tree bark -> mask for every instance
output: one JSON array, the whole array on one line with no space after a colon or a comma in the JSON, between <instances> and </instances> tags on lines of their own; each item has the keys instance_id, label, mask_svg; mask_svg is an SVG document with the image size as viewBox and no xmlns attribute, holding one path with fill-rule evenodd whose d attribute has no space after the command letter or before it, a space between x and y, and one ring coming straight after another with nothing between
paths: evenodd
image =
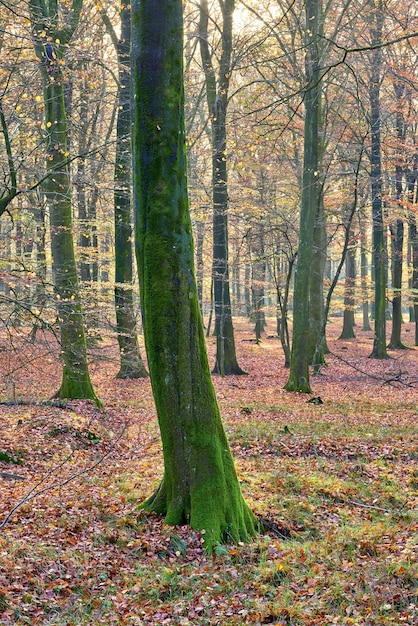
<instances>
[{"instance_id":1,"label":"tree bark","mask_svg":"<svg viewBox=\"0 0 418 626\"><path fill-rule=\"evenodd\" d=\"M403 262L404 222L399 216L390 228L391 233L392 267L392 288L393 292L392 305L392 327L391 336L388 348L393 349L406 349L401 340L402 314L402 286ZM395 84L395 92L397 99L396 124L396 128L398 152L395 168L395 179L396 201L399 211L402 211L403 176L404 172L403 163L403 152L402 148L405 137L405 122L403 114L403 97L405 89L404 83L400 82Z\"/></svg>"},{"instance_id":2,"label":"tree bark","mask_svg":"<svg viewBox=\"0 0 418 626\"><path fill-rule=\"evenodd\" d=\"M131 117L131 85L129 65L131 30L131 7L122 2L120 14L121 20L121 33L118 41L109 20L104 20L107 27L111 29L118 58L119 72L118 109L116 131L116 149L114 175L115 186L114 191L115 258L115 286L114 290L117 333L120 357L120 367L116 378L129 379L144 378L148 376L140 351L137 334L133 295L133 267L131 189L131 152L130 139Z\"/></svg>"},{"instance_id":3,"label":"tree bark","mask_svg":"<svg viewBox=\"0 0 418 626\"><path fill-rule=\"evenodd\" d=\"M401 342L402 314L402 305L401 301L402 281L403 248L404 232L404 223L402 219L397 219L395 225L391 228L392 240L392 287L393 291L392 306L392 325L391 336L388 348L393 349L405 349L406 346Z\"/></svg>"},{"instance_id":4,"label":"tree bark","mask_svg":"<svg viewBox=\"0 0 418 626\"><path fill-rule=\"evenodd\" d=\"M386 346L386 268L387 256L385 246L383 215L382 183L381 148L381 123L380 100L380 90L382 59L382 50L378 48L371 51L371 74L369 90L371 121L371 180L373 228L372 243L374 270L375 290L374 317L374 343L371 358L383 359L388 358ZM379 45L382 40L383 18L384 20L382 1L378 0L377 6L373 11L373 19L375 23L371 26L372 38L372 45Z\"/></svg>"},{"instance_id":5,"label":"tree bark","mask_svg":"<svg viewBox=\"0 0 418 626\"><path fill-rule=\"evenodd\" d=\"M354 299L355 277L355 248L351 242L351 246L347 249L346 260L346 268L345 287L344 300L343 327L339 339L350 339L355 337L354 330L354 325L355 321L354 316L354 307L355 303ZM353 241L354 236L354 232L350 229L350 240Z\"/></svg>"},{"instance_id":6,"label":"tree bark","mask_svg":"<svg viewBox=\"0 0 418 626\"><path fill-rule=\"evenodd\" d=\"M361 240L360 245L360 263L361 283L362 305L362 331L368 331L372 330L370 325L369 316L369 300L368 291L369 267L367 253L367 239L363 213L359 213L359 220L360 236Z\"/></svg>"},{"instance_id":7,"label":"tree bark","mask_svg":"<svg viewBox=\"0 0 418 626\"><path fill-rule=\"evenodd\" d=\"M210 374L193 265L192 230L188 205L184 119L182 1L178 0L161 0L156 8L154 0L134 0L132 7L132 52L134 133L133 138L135 237L144 320L145 339L151 380L161 433L164 459L164 477L158 489L142 506L165 516L166 524L188 524L203 533L206 549L210 551L221 540L244 541L257 530L255 517L243 500L232 457L223 427Z\"/></svg>"},{"instance_id":8,"label":"tree bark","mask_svg":"<svg viewBox=\"0 0 418 626\"><path fill-rule=\"evenodd\" d=\"M316 358L319 363L325 364L324 351L326 342L324 337L324 343L322 346L321 329L321 325L324 313L324 276L326 261L327 242L326 221L322 195L322 191L321 193L314 230L313 247L313 254L310 274L309 307L309 333L310 331L309 344L310 358L312 363Z\"/></svg>"},{"instance_id":9,"label":"tree bark","mask_svg":"<svg viewBox=\"0 0 418 626\"><path fill-rule=\"evenodd\" d=\"M314 239L314 230L319 208L322 184L319 173L321 149L320 129L321 123L321 94L322 90L319 49L322 14L322 0L306 0L306 41L306 72L307 84L305 92L304 149L304 159L298 254L294 289L292 346L289 378L285 386L286 391L298 391L304 393L311 393L309 374L309 363L312 356L309 352L309 298Z\"/></svg>"},{"instance_id":10,"label":"tree bark","mask_svg":"<svg viewBox=\"0 0 418 626\"><path fill-rule=\"evenodd\" d=\"M62 54L77 25L82 5L82 0L73 0L72 6L67 16L67 22L58 29L58 15L54 8L50 15L45 4L40 0L31 0L30 4L35 51L40 61L44 93L45 125L48 133L47 141L46 169L48 176L45 183L45 192L50 212L51 248L54 279L61 339L61 356L63 363L62 383L55 397L91 399L100 405L90 379L87 360L84 326L76 266L72 228L72 207L67 142L68 125L64 99L64 78L62 74Z\"/></svg>"},{"instance_id":11,"label":"tree bark","mask_svg":"<svg viewBox=\"0 0 418 626\"><path fill-rule=\"evenodd\" d=\"M226 118L231 70L233 12L236 0L225 0L220 4L223 18L221 57L219 65L219 77L217 82L208 43L208 30L209 12L207 0L201 0L199 32L202 62L205 75L208 108L211 121L212 137L212 180L213 212L213 264L212 268L215 318L215 332L217 343L215 364L212 372L222 375L244 374L237 361L232 318L229 273L228 246L228 205L227 160L226 143L227 139Z\"/></svg>"}]
</instances>

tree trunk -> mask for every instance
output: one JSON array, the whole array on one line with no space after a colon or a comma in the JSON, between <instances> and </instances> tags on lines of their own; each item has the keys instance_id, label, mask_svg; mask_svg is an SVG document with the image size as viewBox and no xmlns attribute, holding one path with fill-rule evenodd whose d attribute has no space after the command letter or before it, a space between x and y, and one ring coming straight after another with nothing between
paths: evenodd
<instances>
[{"instance_id":1,"label":"tree trunk","mask_svg":"<svg viewBox=\"0 0 418 626\"><path fill-rule=\"evenodd\" d=\"M55 397L91 399L100 404L92 386L88 369L84 327L77 275L72 228L72 208L67 143L68 126L64 100L64 79L61 68L62 54L78 22L82 1L74 0L69 19L71 25L59 31L52 26L57 19L56 14L49 15L42 0L32 0L31 7L34 42L37 55L40 60L44 91L45 125L48 131L46 166L48 177L45 184L45 192L50 211L51 246L53 270L61 339L61 356L63 363L62 383Z\"/></svg>"},{"instance_id":2,"label":"tree trunk","mask_svg":"<svg viewBox=\"0 0 418 626\"><path fill-rule=\"evenodd\" d=\"M199 304L203 320L203 285L204 271L203 252L204 240L205 228L205 224L202 220L197 220L196 225L196 269L197 287Z\"/></svg>"},{"instance_id":3,"label":"tree trunk","mask_svg":"<svg viewBox=\"0 0 418 626\"><path fill-rule=\"evenodd\" d=\"M344 298L343 328L339 339L350 339L355 337L354 330L354 325L355 321L354 316L354 307L355 303L354 299L355 279L355 248L352 244L347 250L346 261L345 291ZM353 231L350 231L350 240L352 241L354 237Z\"/></svg>"},{"instance_id":4,"label":"tree trunk","mask_svg":"<svg viewBox=\"0 0 418 626\"><path fill-rule=\"evenodd\" d=\"M393 292L392 305L392 327L391 336L388 348L393 349L406 349L401 340L402 314L402 285L403 261L404 222L399 216L394 224L390 228L391 232L392 266L392 288ZM399 211L402 211L403 175L403 152L402 148L405 137L405 122L403 114L403 97L405 89L405 85L402 81L395 84L395 92L397 99L396 124L398 147L398 155L395 167L395 177L396 199Z\"/></svg>"},{"instance_id":5,"label":"tree trunk","mask_svg":"<svg viewBox=\"0 0 418 626\"><path fill-rule=\"evenodd\" d=\"M418 230L415 215L411 212L409 219L409 241L411 249L412 265L412 276L411 280L412 294L412 299L414 312L415 330L415 345L418 345Z\"/></svg>"},{"instance_id":6,"label":"tree trunk","mask_svg":"<svg viewBox=\"0 0 418 626\"><path fill-rule=\"evenodd\" d=\"M129 64L131 21L130 8L122 2L120 15L121 19L121 31L119 40L115 42L119 66L119 78L118 109L116 135L116 150L114 176L115 184L114 196L115 252L115 286L114 290L117 333L120 355L120 366L117 378L128 379L143 378L148 376L139 348L133 297L133 260L131 208L131 157L130 134L131 119L130 106L131 93Z\"/></svg>"},{"instance_id":7,"label":"tree trunk","mask_svg":"<svg viewBox=\"0 0 418 626\"><path fill-rule=\"evenodd\" d=\"M371 183L373 230L372 243L374 270L375 291L374 312L374 343L371 358L383 359L388 358L386 345L386 254L384 234L382 190L381 143L380 83L381 79L382 55L382 49L378 48L371 51L371 75L369 89L371 116ZM372 45L378 45L382 42L383 10L380 0L374 14L375 24L371 27L372 35Z\"/></svg>"},{"instance_id":8,"label":"tree trunk","mask_svg":"<svg viewBox=\"0 0 418 626\"><path fill-rule=\"evenodd\" d=\"M327 239L325 215L322 196L319 201L319 206L314 229L313 252L310 275L309 308L309 321L310 345L309 349L311 362L313 362L313 358L318 359L318 363L325 364L324 351L321 345L321 324L324 313L324 276L326 261ZM326 342L324 337L324 347Z\"/></svg>"},{"instance_id":9,"label":"tree trunk","mask_svg":"<svg viewBox=\"0 0 418 626\"><path fill-rule=\"evenodd\" d=\"M361 278L362 310L362 331L368 331L372 330L370 325L369 316L369 300L368 291L369 269L368 259L367 257L366 234L363 214L359 214L359 224L361 241L360 246L361 268L360 266Z\"/></svg>"},{"instance_id":10,"label":"tree trunk","mask_svg":"<svg viewBox=\"0 0 418 626\"><path fill-rule=\"evenodd\" d=\"M405 347L401 340L402 314L401 296L402 286L403 241L404 239L404 224L402 219L397 219L395 225L391 228L392 240L392 287L393 291L392 306L392 328L390 342L387 348L394 349L404 349Z\"/></svg>"},{"instance_id":11,"label":"tree trunk","mask_svg":"<svg viewBox=\"0 0 418 626\"><path fill-rule=\"evenodd\" d=\"M314 229L319 207L322 186L319 174L321 149L320 127L321 123L321 92L322 88L319 51L322 14L322 0L306 0L306 24L310 25L306 30L306 69L307 87L305 93L304 148L304 159L298 254L294 288L292 346L289 379L285 386L286 391L298 391L304 393L311 393L309 377L309 364L311 356L307 347L309 343L309 290L314 239Z\"/></svg>"},{"instance_id":12,"label":"tree trunk","mask_svg":"<svg viewBox=\"0 0 418 626\"><path fill-rule=\"evenodd\" d=\"M213 372L221 375L244 374L237 361L232 318L230 291L228 249L228 198L227 175L226 130L226 116L228 100L228 92L231 72L232 38L232 28L235 0L225 0L220 4L223 17L221 57L220 61L218 87L208 43L208 23L209 17L207 1L201 0L200 21L200 46L206 85L208 107L212 130L212 179L213 201L213 265L212 269L214 294L215 332L217 342L216 359Z\"/></svg>"},{"instance_id":13,"label":"tree trunk","mask_svg":"<svg viewBox=\"0 0 418 626\"><path fill-rule=\"evenodd\" d=\"M184 118L182 0L160 0L157 11L154 0L133 0L132 56L134 123L133 148L134 175L135 237L144 320L145 339L151 379L163 444L164 476L159 488L142 506L163 515L167 524L188 524L203 533L206 549L210 550L221 540L244 541L256 531L256 519L243 499L223 427L210 374L193 266L192 230L188 204Z\"/></svg>"},{"instance_id":14,"label":"tree trunk","mask_svg":"<svg viewBox=\"0 0 418 626\"><path fill-rule=\"evenodd\" d=\"M255 323L254 329L257 343L260 343L266 324L264 305L265 296L264 289L266 270L266 265L264 245L264 228L263 223L258 222L252 229L251 243L252 247L252 279L251 283L252 295L252 316Z\"/></svg>"}]
</instances>

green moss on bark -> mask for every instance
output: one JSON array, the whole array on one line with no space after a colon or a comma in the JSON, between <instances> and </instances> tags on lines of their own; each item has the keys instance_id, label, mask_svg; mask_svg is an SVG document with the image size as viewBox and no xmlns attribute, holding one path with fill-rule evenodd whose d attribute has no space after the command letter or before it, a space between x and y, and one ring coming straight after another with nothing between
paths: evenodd
<instances>
[{"instance_id":1,"label":"green moss on bark","mask_svg":"<svg viewBox=\"0 0 418 626\"><path fill-rule=\"evenodd\" d=\"M44 186L50 212L50 223L52 262L61 340L61 357L63 364L62 383L55 397L91 399L100 405L90 379L87 360L84 326L79 290L72 229L72 211L70 177L67 143L68 125L65 108L64 91L64 77L62 73L62 56L64 48L68 43L77 25L83 0L73 0L72 6L68 8L66 27L59 30L58 17L55 4L51 9L51 15L43 0L32 0L30 5L33 35L35 50L40 62L43 85L45 116L45 125L47 129L46 180ZM53 53L46 57L46 44L53 48Z\"/></svg>"},{"instance_id":2,"label":"green moss on bark","mask_svg":"<svg viewBox=\"0 0 418 626\"><path fill-rule=\"evenodd\" d=\"M193 265L193 243L187 191L184 119L182 27L182 2L178 0L162 0L156 13L153 0L133 1L132 57L134 106L134 129L133 144L134 166L135 239L144 317L144 333L151 380L162 439L164 460L164 476L158 490L141 506L164 516L168 524L189 523L192 527L204 533L206 549L211 550L214 544L227 538L236 541L245 540L256 532L256 519L243 499L218 407L210 373Z\"/></svg>"}]
</instances>

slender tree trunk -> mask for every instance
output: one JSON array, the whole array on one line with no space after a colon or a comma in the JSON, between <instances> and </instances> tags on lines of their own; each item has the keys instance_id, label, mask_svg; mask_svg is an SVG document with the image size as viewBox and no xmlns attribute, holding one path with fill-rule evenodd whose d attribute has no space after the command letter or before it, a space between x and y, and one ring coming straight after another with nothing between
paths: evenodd
<instances>
[{"instance_id":1,"label":"slender tree trunk","mask_svg":"<svg viewBox=\"0 0 418 626\"><path fill-rule=\"evenodd\" d=\"M416 219L414 210L410 210L408 218L408 250L410 277L409 286L412 294L410 310L411 320L415 322L415 345L418 345L418 237ZM418 158L418 152L412 157L412 167L406 171L407 192L408 200L412 207L416 207L417 203Z\"/></svg>"},{"instance_id":2,"label":"slender tree trunk","mask_svg":"<svg viewBox=\"0 0 418 626\"><path fill-rule=\"evenodd\" d=\"M378 48L371 51L371 76L369 90L371 117L371 181L372 203L373 233L372 241L375 285L374 316L374 345L370 357L381 359L388 358L386 346L386 269L387 255L385 247L383 215L382 185L381 147L380 84L381 80L382 50ZM381 43L384 14L381 0L378 0L378 5L374 13L374 23L372 27L372 45L377 45Z\"/></svg>"},{"instance_id":3,"label":"slender tree trunk","mask_svg":"<svg viewBox=\"0 0 418 626\"><path fill-rule=\"evenodd\" d=\"M244 541L256 531L256 519L243 499L221 419L210 374L193 266L194 260L191 223L188 204L184 117L182 0L160 0L157 11L154 0L134 0L132 7L132 52L134 133L133 138L135 237L144 320L145 339L151 379L163 444L164 476L159 488L142 506L163 515L168 524L188 524L203 533L206 547L209 551L221 540Z\"/></svg>"},{"instance_id":4,"label":"slender tree trunk","mask_svg":"<svg viewBox=\"0 0 418 626\"><path fill-rule=\"evenodd\" d=\"M203 251L205 229L205 225L203 221L198 220L196 223L196 271L197 285L199 304L203 320L203 280L204 274Z\"/></svg>"},{"instance_id":5,"label":"slender tree trunk","mask_svg":"<svg viewBox=\"0 0 418 626\"><path fill-rule=\"evenodd\" d=\"M347 250L346 261L346 269L345 286L344 303L343 328L339 339L349 339L355 337L354 330L354 308L355 302L354 298L355 280L355 248L352 244ZM354 237L354 233L351 229L350 234L350 240L352 241Z\"/></svg>"},{"instance_id":6,"label":"slender tree trunk","mask_svg":"<svg viewBox=\"0 0 418 626\"><path fill-rule=\"evenodd\" d=\"M368 257L367 259L366 233L363 214L359 213L360 243L360 263L361 283L362 305L362 331L368 331L372 330L370 325L369 316L369 301L368 290L369 270Z\"/></svg>"},{"instance_id":7,"label":"slender tree trunk","mask_svg":"<svg viewBox=\"0 0 418 626\"><path fill-rule=\"evenodd\" d=\"M310 275L309 290L309 308L310 356L312 363L314 355L321 363L325 363L324 350L317 351L317 347L321 345L321 324L324 313L324 276L326 261L327 239L325 214L322 196L319 201L318 211L314 229L313 252Z\"/></svg>"},{"instance_id":8,"label":"slender tree trunk","mask_svg":"<svg viewBox=\"0 0 418 626\"><path fill-rule=\"evenodd\" d=\"M71 19L71 27L59 30L50 27L57 18L55 11L50 16L42 0L32 0L31 5L33 34L36 52L41 64L44 93L45 125L48 130L46 166L48 177L45 184L45 192L50 212L51 246L54 278L61 339L61 355L63 363L62 383L55 397L68 398L82 398L91 399L100 404L92 386L88 369L84 327L77 275L72 228L72 208L67 143L68 125L64 100L64 81L61 69L62 51L70 39L77 23L82 4L82 0L73 0Z\"/></svg>"},{"instance_id":9,"label":"slender tree trunk","mask_svg":"<svg viewBox=\"0 0 418 626\"><path fill-rule=\"evenodd\" d=\"M211 120L212 132L212 178L213 200L213 265L212 269L213 279L215 319L215 333L217 342L216 359L213 372L221 375L244 374L237 361L233 328L230 291L228 251L228 195L226 143L227 139L226 118L230 77L232 70L231 62L232 48L232 29L235 0L225 0L220 3L223 18L221 55L219 73L218 86L212 62L212 56L208 43L208 30L209 12L207 0L201 0L200 11L200 46L206 85L208 108Z\"/></svg>"},{"instance_id":10,"label":"slender tree trunk","mask_svg":"<svg viewBox=\"0 0 418 626\"><path fill-rule=\"evenodd\" d=\"M244 286L244 305L245 313L246 317L250 318L251 314L251 295L250 286L251 268L251 264L248 262L245 263Z\"/></svg>"},{"instance_id":11,"label":"slender tree trunk","mask_svg":"<svg viewBox=\"0 0 418 626\"><path fill-rule=\"evenodd\" d=\"M404 223L402 219L397 219L394 227L391 227L392 241L392 287L393 291L392 306L392 327L391 336L388 348L393 349L404 349L405 347L401 340L402 314L401 296L402 286L403 241L404 239Z\"/></svg>"},{"instance_id":12,"label":"slender tree trunk","mask_svg":"<svg viewBox=\"0 0 418 626\"><path fill-rule=\"evenodd\" d=\"M402 286L403 262L404 222L399 216L394 224L390 228L391 232L392 252L392 288L393 292L392 305L392 327L391 336L388 348L395 349L404 349L405 347L401 340L402 314ZM396 199L399 211L402 211L401 202L403 190L402 184L403 178L403 153L401 149L405 136L405 123L402 110L403 108L403 96L405 88L404 82L395 84L395 91L397 98L396 127L398 144L398 154L397 161L395 165L395 177Z\"/></svg>"},{"instance_id":13,"label":"slender tree trunk","mask_svg":"<svg viewBox=\"0 0 418 626\"><path fill-rule=\"evenodd\" d=\"M46 280L46 271L47 265L46 261L45 238L46 234L45 221L45 209L39 190L36 195L33 203L37 207L34 212L35 225L36 231L35 239L36 259L35 263L36 269L36 282L32 300L39 312L33 324L30 337L30 342L35 343L37 332L39 328L43 326L42 319L43 311L46 303L47 297L45 286Z\"/></svg>"},{"instance_id":14,"label":"slender tree trunk","mask_svg":"<svg viewBox=\"0 0 418 626\"><path fill-rule=\"evenodd\" d=\"M90 256L91 241L90 226L87 209L86 186L86 162L84 157L77 159L77 171L75 183L77 194L77 198L78 218L80 231L78 244L79 248L80 279L82 283L90 283L91 279ZM86 150L87 140L88 118L88 103L86 99L81 98L80 105L80 118L81 122L78 147L80 154L84 154Z\"/></svg>"},{"instance_id":15,"label":"slender tree trunk","mask_svg":"<svg viewBox=\"0 0 418 626\"><path fill-rule=\"evenodd\" d=\"M291 357L290 340L288 326L288 305L291 281L293 272L293 268L296 260L296 254L290 254L288 258L288 265L286 273L286 279L283 293L280 281L280 276L282 272L280 268L281 263L279 259L277 265L274 269L275 280L277 299L277 332L280 339L284 355L284 367L289 369Z\"/></svg>"},{"instance_id":16,"label":"slender tree trunk","mask_svg":"<svg viewBox=\"0 0 418 626\"><path fill-rule=\"evenodd\" d=\"M321 93L322 87L320 69L320 56L319 51L322 14L322 0L306 0L306 41L306 67L307 87L305 93L304 148L304 160L298 255L294 289L292 347L289 379L285 386L286 391L298 391L304 393L311 393L309 374L309 365L311 357L309 352L309 298L315 222L318 214L322 184L319 175L321 148L320 128L321 118Z\"/></svg>"},{"instance_id":17,"label":"slender tree trunk","mask_svg":"<svg viewBox=\"0 0 418 626\"><path fill-rule=\"evenodd\" d=\"M251 285L252 291L252 311L255 324L254 330L257 344L261 341L262 335L265 329L266 325L264 306L264 287L266 270L266 266L264 244L264 231L263 224L259 223L253 228L251 240L252 244L252 255L253 259L252 266L252 281Z\"/></svg>"},{"instance_id":18,"label":"slender tree trunk","mask_svg":"<svg viewBox=\"0 0 418 626\"><path fill-rule=\"evenodd\" d=\"M120 367L116 378L143 378L148 376L139 348L133 297L133 264L131 194L131 148L130 143L131 111L131 87L129 65L131 22L131 7L122 2L121 7L121 31L119 40L114 42L118 56L119 72L118 112L116 134L116 151L114 175L115 185L114 195L115 253L115 286L114 290L117 333L120 355Z\"/></svg>"},{"instance_id":19,"label":"slender tree trunk","mask_svg":"<svg viewBox=\"0 0 418 626\"><path fill-rule=\"evenodd\" d=\"M409 240L411 249L412 265L412 277L411 281L412 291L412 299L414 312L415 330L415 345L418 345L418 230L415 215L411 213L409 220Z\"/></svg>"}]
</instances>

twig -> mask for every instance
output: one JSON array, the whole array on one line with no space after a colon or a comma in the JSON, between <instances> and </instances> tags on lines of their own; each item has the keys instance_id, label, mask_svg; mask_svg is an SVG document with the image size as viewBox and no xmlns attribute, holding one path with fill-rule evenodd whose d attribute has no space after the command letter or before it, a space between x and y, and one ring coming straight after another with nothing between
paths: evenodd
<instances>
[{"instance_id":1,"label":"twig","mask_svg":"<svg viewBox=\"0 0 418 626\"><path fill-rule=\"evenodd\" d=\"M376 510L387 513L391 513L391 514L399 512L398 510L394 509L388 509L380 507L373 505L369 505L352 500L346 500L345 503L354 505L363 508Z\"/></svg>"},{"instance_id":2,"label":"twig","mask_svg":"<svg viewBox=\"0 0 418 626\"><path fill-rule=\"evenodd\" d=\"M336 353L330 352L331 356L333 356L345 364L348 365L355 370L368 377L384 384L392 386L398 388L394 382L398 383L407 387L416 388L418 380L414 379L410 382L405 382L400 379L401 373L388 379L378 376L372 374L362 369L350 362L346 360L342 357Z\"/></svg>"},{"instance_id":3,"label":"twig","mask_svg":"<svg viewBox=\"0 0 418 626\"><path fill-rule=\"evenodd\" d=\"M26 480L25 477L15 474L7 472L0 472L0 477L6 480L11 480L22 481Z\"/></svg>"},{"instance_id":4,"label":"twig","mask_svg":"<svg viewBox=\"0 0 418 626\"><path fill-rule=\"evenodd\" d=\"M73 474L64 480L48 485L40 489L37 488L44 483L49 477L62 467L74 456L75 450L74 450L58 465L53 468L37 483L33 487L10 511L0 525L1 530L9 521L17 509L18 509L24 504L32 500L38 496L48 491L64 486L83 475L91 471L101 464L105 458L109 456L115 447L113 444L110 449L101 456L96 462L80 471ZM127 424L126 423L120 434L115 441L116 444L123 436L127 428Z\"/></svg>"}]
</instances>

